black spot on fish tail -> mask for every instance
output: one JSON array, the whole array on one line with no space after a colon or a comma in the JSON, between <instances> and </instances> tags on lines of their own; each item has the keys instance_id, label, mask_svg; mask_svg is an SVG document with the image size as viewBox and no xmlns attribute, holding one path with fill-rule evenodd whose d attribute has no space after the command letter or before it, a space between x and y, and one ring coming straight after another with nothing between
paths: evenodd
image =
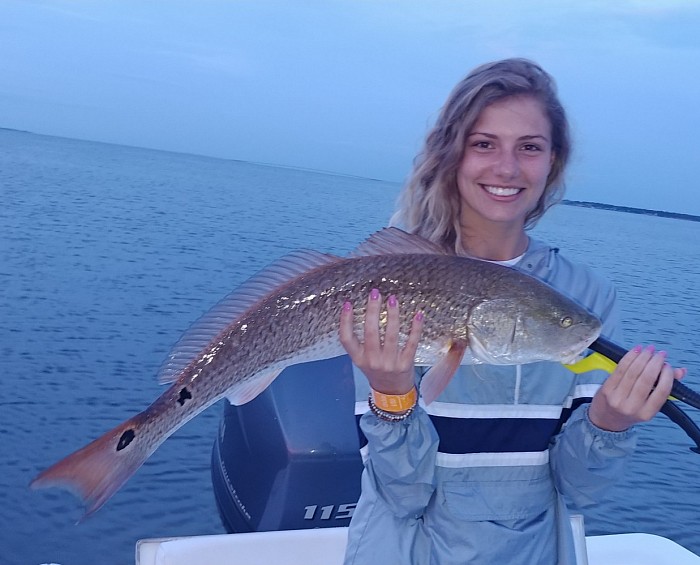
<instances>
[{"instance_id":1,"label":"black spot on fish tail","mask_svg":"<svg viewBox=\"0 0 700 565\"><path fill-rule=\"evenodd\" d=\"M186 387L180 390L178 401L177 402L182 406L185 404L186 400L192 399L192 395Z\"/></svg>"},{"instance_id":2,"label":"black spot on fish tail","mask_svg":"<svg viewBox=\"0 0 700 565\"><path fill-rule=\"evenodd\" d=\"M120 451L127 447L133 440L135 437L135 433L133 429L129 429L124 432L120 438L116 448L117 451Z\"/></svg>"}]
</instances>

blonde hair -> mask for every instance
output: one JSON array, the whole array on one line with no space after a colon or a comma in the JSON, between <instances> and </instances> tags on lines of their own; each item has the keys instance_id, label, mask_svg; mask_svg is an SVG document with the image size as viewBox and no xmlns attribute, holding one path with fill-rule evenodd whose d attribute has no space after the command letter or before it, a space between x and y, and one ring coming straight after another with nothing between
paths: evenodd
<instances>
[{"instance_id":1,"label":"blonde hair","mask_svg":"<svg viewBox=\"0 0 700 565\"><path fill-rule=\"evenodd\" d=\"M427 136L424 147L415 159L412 173L399 199L397 210L391 222L444 246L448 250L458 252L462 249L460 231L460 200L457 185L457 172L463 157L466 140L484 108L497 101L512 96L529 96L541 102L551 125L552 137L553 163L546 182L545 191L535 207L526 218L525 229L533 227L549 207L560 201L564 193L564 172L571 150L569 127L564 109L558 98L554 79L534 62L519 57L485 64L475 69L454 88L442 109L436 123Z\"/></svg>"}]
</instances>

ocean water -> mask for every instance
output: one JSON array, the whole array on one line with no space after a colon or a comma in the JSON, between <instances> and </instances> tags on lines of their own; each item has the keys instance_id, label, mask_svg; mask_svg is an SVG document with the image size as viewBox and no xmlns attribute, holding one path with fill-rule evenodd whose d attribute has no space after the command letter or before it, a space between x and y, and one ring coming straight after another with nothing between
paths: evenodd
<instances>
[{"instance_id":1,"label":"ocean water","mask_svg":"<svg viewBox=\"0 0 700 565\"><path fill-rule=\"evenodd\" d=\"M139 538L222 533L211 487L209 461L222 406L214 406L173 435L100 511L79 525L82 508L75 497L60 490L30 491L27 486L36 473L148 405L162 390L154 375L171 346L190 323L243 280L285 252L302 247L343 254L387 222L400 186L394 183L0 130L0 517L0 565L30 565L42 563L127 565L133 562L134 545ZM671 361L689 368L687 384L700 389L700 305L700 223L559 205L541 222L534 234L560 246L568 256L592 265L618 285L628 345L651 343L668 350ZM661 415L641 427L640 446L624 478L600 504L585 513L589 534L640 531L664 534L700 554L700 456L689 451L689 439ZM700 423L700 413L688 407L688 413Z\"/></svg>"}]
</instances>

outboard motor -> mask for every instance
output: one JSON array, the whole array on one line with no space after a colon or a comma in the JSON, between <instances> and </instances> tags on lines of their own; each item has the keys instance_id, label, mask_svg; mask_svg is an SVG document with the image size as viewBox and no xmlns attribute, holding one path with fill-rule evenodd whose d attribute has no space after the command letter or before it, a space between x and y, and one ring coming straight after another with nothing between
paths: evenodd
<instances>
[{"instance_id":1,"label":"outboard motor","mask_svg":"<svg viewBox=\"0 0 700 565\"><path fill-rule=\"evenodd\" d=\"M224 527L229 533L347 526L360 493L360 478L363 467L359 451L359 443L354 414L354 385L352 367L349 357L341 357L289 367L256 399L239 407L226 404L212 458L212 477L216 501Z\"/></svg>"}]
</instances>

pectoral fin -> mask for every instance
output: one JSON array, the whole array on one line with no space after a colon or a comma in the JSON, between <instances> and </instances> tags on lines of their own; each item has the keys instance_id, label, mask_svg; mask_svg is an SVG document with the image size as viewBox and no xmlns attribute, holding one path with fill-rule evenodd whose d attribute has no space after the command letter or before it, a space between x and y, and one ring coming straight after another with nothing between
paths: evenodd
<instances>
[{"instance_id":1,"label":"pectoral fin","mask_svg":"<svg viewBox=\"0 0 700 565\"><path fill-rule=\"evenodd\" d=\"M434 401L443 391L456 372L461 362L468 345L462 341L452 341L444 357L426 373L421 382L420 391L425 404L428 405Z\"/></svg>"},{"instance_id":2,"label":"pectoral fin","mask_svg":"<svg viewBox=\"0 0 700 565\"><path fill-rule=\"evenodd\" d=\"M274 369L258 373L252 377L238 383L228 391L225 395L231 404L238 406L245 404L255 398L267 388L277 377L282 371L282 369Z\"/></svg>"}]
</instances>

